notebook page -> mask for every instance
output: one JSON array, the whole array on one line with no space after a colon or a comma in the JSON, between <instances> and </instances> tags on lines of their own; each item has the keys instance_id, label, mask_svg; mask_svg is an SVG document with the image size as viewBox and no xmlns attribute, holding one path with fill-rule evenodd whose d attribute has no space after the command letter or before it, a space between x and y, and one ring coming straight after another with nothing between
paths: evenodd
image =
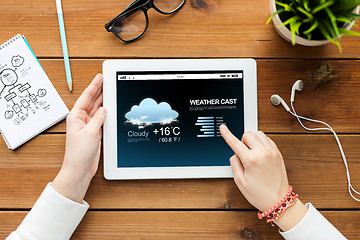
<instances>
[{"instance_id":1,"label":"notebook page","mask_svg":"<svg viewBox=\"0 0 360 240\"><path fill-rule=\"evenodd\" d=\"M67 116L69 111L64 103L26 42L21 35L18 35L0 47L0 129L9 146L12 150Z\"/></svg>"}]
</instances>

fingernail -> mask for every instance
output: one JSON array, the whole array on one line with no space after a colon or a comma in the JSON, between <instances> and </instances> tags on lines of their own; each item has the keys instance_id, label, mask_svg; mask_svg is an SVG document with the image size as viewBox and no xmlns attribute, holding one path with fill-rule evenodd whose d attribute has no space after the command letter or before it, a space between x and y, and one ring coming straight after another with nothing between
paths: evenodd
<instances>
[{"instance_id":1,"label":"fingernail","mask_svg":"<svg viewBox=\"0 0 360 240\"><path fill-rule=\"evenodd\" d=\"M100 73L99 73L95 76L94 80L100 78L102 78L102 74Z\"/></svg>"},{"instance_id":2,"label":"fingernail","mask_svg":"<svg viewBox=\"0 0 360 240\"><path fill-rule=\"evenodd\" d=\"M106 113L105 108L101 107L98 109L98 112L101 114L105 114Z\"/></svg>"},{"instance_id":3,"label":"fingernail","mask_svg":"<svg viewBox=\"0 0 360 240\"><path fill-rule=\"evenodd\" d=\"M221 125L220 126L220 130L226 130L227 128L228 127L224 124L223 124Z\"/></svg>"}]
</instances>

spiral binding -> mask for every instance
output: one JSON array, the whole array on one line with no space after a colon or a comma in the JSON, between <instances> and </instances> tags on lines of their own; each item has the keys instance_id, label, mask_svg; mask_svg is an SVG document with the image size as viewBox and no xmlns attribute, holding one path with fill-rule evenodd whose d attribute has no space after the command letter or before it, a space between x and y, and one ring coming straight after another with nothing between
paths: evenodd
<instances>
[{"instance_id":1,"label":"spiral binding","mask_svg":"<svg viewBox=\"0 0 360 240\"><path fill-rule=\"evenodd\" d=\"M23 37L19 34L15 36L7 41L1 45L0 46L0 50L4 49L5 48L9 45L16 41L16 40L21 38Z\"/></svg>"}]
</instances>

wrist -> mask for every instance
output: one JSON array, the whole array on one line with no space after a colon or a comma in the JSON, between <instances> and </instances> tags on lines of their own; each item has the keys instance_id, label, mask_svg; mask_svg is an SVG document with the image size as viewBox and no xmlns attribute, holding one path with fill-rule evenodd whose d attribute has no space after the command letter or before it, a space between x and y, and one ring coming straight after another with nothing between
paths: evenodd
<instances>
[{"instance_id":1,"label":"wrist","mask_svg":"<svg viewBox=\"0 0 360 240\"><path fill-rule=\"evenodd\" d=\"M298 198L298 196L293 190L290 184L287 194L275 205L264 212L259 211L258 216L260 220L265 217L267 218L267 222L274 226L274 222L282 231L288 231L294 227L303 219L307 212L307 209Z\"/></svg>"},{"instance_id":2,"label":"wrist","mask_svg":"<svg viewBox=\"0 0 360 240\"><path fill-rule=\"evenodd\" d=\"M298 198L295 203L295 204L288 208L280 218L273 222L283 231L288 231L294 227L303 219L306 214L308 209L307 208Z\"/></svg>"},{"instance_id":3,"label":"wrist","mask_svg":"<svg viewBox=\"0 0 360 240\"><path fill-rule=\"evenodd\" d=\"M83 200L91 181L92 177L87 174L77 173L68 170L63 168L61 168L61 169L51 185L55 191L67 198L73 201L80 203L82 203Z\"/></svg>"}]
</instances>

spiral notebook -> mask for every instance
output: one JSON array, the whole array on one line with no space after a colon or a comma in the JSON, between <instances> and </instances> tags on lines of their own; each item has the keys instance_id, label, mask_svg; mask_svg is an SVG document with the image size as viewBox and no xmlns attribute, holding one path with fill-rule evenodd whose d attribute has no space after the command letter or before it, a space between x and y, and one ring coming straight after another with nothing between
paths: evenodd
<instances>
[{"instance_id":1,"label":"spiral notebook","mask_svg":"<svg viewBox=\"0 0 360 240\"><path fill-rule=\"evenodd\" d=\"M24 36L17 35L0 46L0 131L9 149L13 150L53 125L65 118L69 112L67 107L54 87L30 47Z\"/></svg>"}]
</instances>

